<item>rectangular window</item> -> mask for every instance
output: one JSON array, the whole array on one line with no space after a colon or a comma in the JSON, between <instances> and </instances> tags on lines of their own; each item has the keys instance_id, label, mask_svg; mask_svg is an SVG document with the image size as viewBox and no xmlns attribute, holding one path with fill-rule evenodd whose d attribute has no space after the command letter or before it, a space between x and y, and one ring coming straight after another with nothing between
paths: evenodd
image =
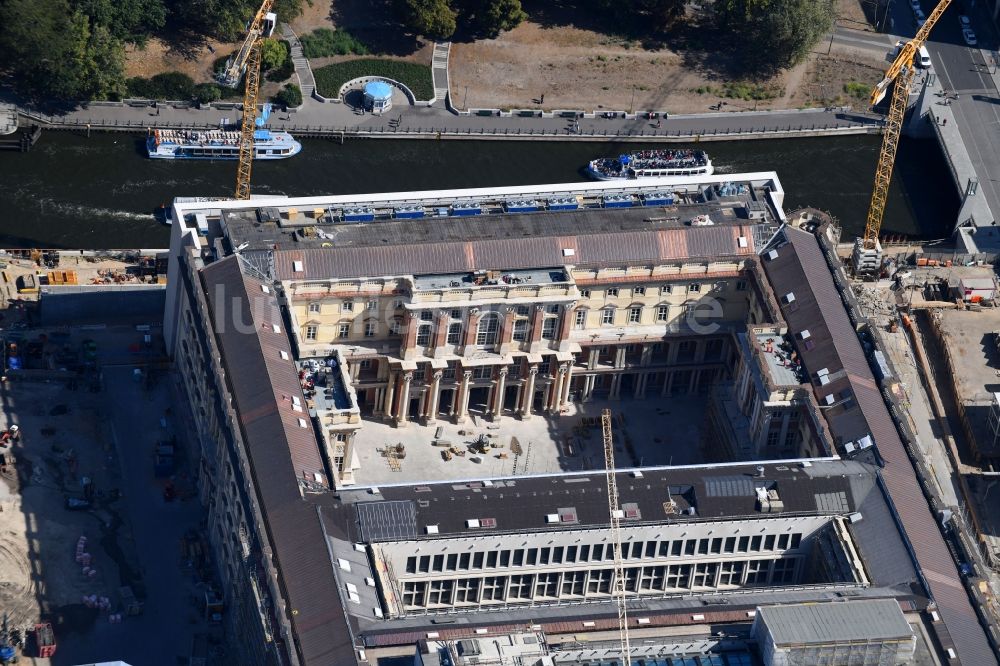
<instances>
[{"instance_id":1,"label":"rectangular window","mask_svg":"<svg viewBox=\"0 0 1000 666\"><path fill-rule=\"evenodd\" d=\"M701 283L690 283L688 286L688 293L699 293L701 290Z\"/></svg>"},{"instance_id":2,"label":"rectangular window","mask_svg":"<svg viewBox=\"0 0 1000 666\"><path fill-rule=\"evenodd\" d=\"M432 311L426 310L420 312L419 320L427 322L432 321L434 316Z\"/></svg>"},{"instance_id":3,"label":"rectangular window","mask_svg":"<svg viewBox=\"0 0 1000 666\"><path fill-rule=\"evenodd\" d=\"M589 560L590 552L590 545L580 545L580 553L579 558L580 562L586 562Z\"/></svg>"},{"instance_id":4,"label":"rectangular window","mask_svg":"<svg viewBox=\"0 0 1000 666\"><path fill-rule=\"evenodd\" d=\"M519 549L514 551L513 558L513 567L522 566L524 563L524 549Z\"/></svg>"},{"instance_id":5,"label":"rectangular window","mask_svg":"<svg viewBox=\"0 0 1000 666\"><path fill-rule=\"evenodd\" d=\"M529 548L527 552L526 564L530 566L536 565L537 561L538 553L538 548Z\"/></svg>"},{"instance_id":6,"label":"rectangular window","mask_svg":"<svg viewBox=\"0 0 1000 666\"><path fill-rule=\"evenodd\" d=\"M351 301L345 301L342 305L342 312L354 312L354 303Z\"/></svg>"},{"instance_id":7,"label":"rectangular window","mask_svg":"<svg viewBox=\"0 0 1000 666\"><path fill-rule=\"evenodd\" d=\"M453 554L448 554L447 558L446 571L455 571L457 567L458 557L458 553L451 553Z\"/></svg>"},{"instance_id":8,"label":"rectangular window","mask_svg":"<svg viewBox=\"0 0 1000 666\"><path fill-rule=\"evenodd\" d=\"M484 552L476 552L473 556L473 562L472 567L475 569L482 569L484 560Z\"/></svg>"},{"instance_id":9,"label":"rectangular window","mask_svg":"<svg viewBox=\"0 0 1000 666\"><path fill-rule=\"evenodd\" d=\"M604 547L603 544L595 544L593 546L592 561L599 561L603 559L603 551Z\"/></svg>"},{"instance_id":10,"label":"rectangular window","mask_svg":"<svg viewBox=\"0 0 1000 666\"><path fill-rule=\"evenodd\" d=\"M669 311L669 306L665 305L659 305L657 308L657 322L664 322L668 321Z\"/></svg>"},{"instance_id":11,"label":"rectangular window","mask_svg":"<svg viewBox=\"0 0 1000 666\"><path fill-rule=\"evenodd\" d=\"M429 325L422 325L418 328L415 343L418 346L426 346L430 344L431 328Z\"/></svg>"},{"instance_id":12,"label":"rectangular window","mask_svg":"<svg viewBox=\"0 0 1000 666\"><path fill-rule=\"evenodd\" d=\"M530 311L529 307L524 305L520 305L516 307L516 314L519 316L528 316Z\"/></svg>"},{"instance_id":13,"label":"rectangular window","mask_svg":"<svg viewBox=\"0 0 1000 666\"><path fill-rule=\"evenodd\" d=\"M611 289L607 289L606 294L607 297L617 297L619 294L619 289L617 288L609 288Z\"/></svg>"},{"instance_id":14,"label":"rectangular window","mask_svg":"<svg viewBox=\"0 0 1000 666\"><path fill-rule=\"evenodd\" d=\"M439 572L443 571L444 563L444 554L433 555L433 562L432 571Z\"/></svg>"},{"instance_id":15,"label":"rectangular window","mask_svg":"<svg viewBox=\"0 0 1000 666\"><path fill-rule=\"evenodd\" d=\"M521 320L516 320L514 323L512 335L512 340L524 342L527 338L528 326L528 321L523 319Z\"/></svg>"},{"instance_id":16,"label":"rectangular window","mask_svg":"<svg viewBox=\"0 0 1000 666\"><path fill-rule=\"evenodd\" d=\"M700 563L695 565L693 573L692 588L714 587L715 583L715 574L719 563L709 562L707 563Z\"/></svg>"},{"instance_id":17,"label":"rectangular window","mask_svg":"<svg viewBox=\"0 0 1000 666\"><path fill-rule=\"evenodd\" d=\"M614 323L614 316L615 312L614 309L609 308L602 310L602 324L609 325Z\"/></svg>"},{"instance_id":18,"label":"rectangular window","mask_svg":"<svg viewBox=\"0 0 1000 666\"><path fill-rule=\"evenodd\" d=\"M583 596L584 592L584 586L586 575L586 571L572 571L563 574L563 579L561 596Z\"/></svg>"},{"instance_id":19,"label":"rectangular window","mask_svg":"<svg viewBox=\"0 0 1000 666\"><path fill-rule=\"evenodd\" d=\"M408 556L406 564L406 573L412 574L417 572L417 556Z\"/></svg>"},{"instance_id":20,"label":"rectangular window","mask_svg":"<svg viewBox=\"0 0 1000 666\"><path fill-rule=\"evenodd\" d=\"M765 585L767 581L769 565L768 561L755 560L747 561L745 566L746 572L745 586L754 586Z\"/></svg>"},{"instance_id":21,"label":"rectangular window","mask_svg":"<svg viewBox=\"0 0 1000 666\"><path fill-rule=\"evenodd\" d=\"M747 280L737 280L734 288L738 291L745 291L747 288Z\"/></svg>"},{"instance_id":22,"label":"rectangular window","mask_svg":"<svg viewBox=\"0 0 1000 666\"><path fill-rule=\"evenodd\" d=\"M638 296L640 296L645 295L646 291L646 287L641 286L633 288L633 295Z\"/></svg>"},{"instance_id":23,"label":"rectangular window","mask_svg":"<svg viewBox=\"0 0 1000 666\"><path fill-rule=\"evenodd\" d=\"M672 542L671 543L671 549L670 556L675 557L682 555L683 540L677 540Z\"/></svg>"},{"instance_id":24,"label":"rectangular window","mask_svg":"<svg viewBox=\"0 0 1000 666\"><path fill-rule=\"evenodd\" d=\"M562 547L554 547L552 551L552 563L559 564L563 562L564 548Z\"/></svg>"},{"instance_id":25,"label":"rectangular window","mask_svg":"<svg viewBox=\"0 0 1000 666\"><path fill-rule=\"evenodd\" d=\"M746 536L739 537L739 539L737 552L742 553L746 553L749 549L750 537Z\"/></svg>"},{"instance_id":26,"label":"rectangular window","mask_svg":"<svg viewBox=\"0 0 1000 666\"><path fill-rule=\"evenodd\" d=\"M783 550L787 548L789 543L790 538L789 534L785 533L780 535L778 539L778 549Z\"/></svg>"},{"instance_id":27,"label":"rectangular window","mask_svg":"<svg viewBox=\"0 0 1000 666\"><path fill-rule=\"evenodd\" d=\"M486 560L486 568L495 568L497 565L498 557L498 553L495 551L491 551L487 553Z\"/></svg>"},{"instance_id":28,"label":"rectangular window","mask_svg":"<svg viewBox=\"0 0 1000 666\"><path fill-rule=\"evenodd\" d=\"M744 562L740 561L725 561L720 564L720 570L718 582L718 586L739 586L743 574Z\"/></svg>"},{"instance_id":29,"label":"rectangular window","mask_svg":"<svg viewBox=\"0 0 1000 666\"><path fill-rule=\"evenodd\" d=\"M393 304L393 308L397 310L402 308L403 306L403 301L399 299L396 299Z\"/></svg>"},{"instance_id":30,"label":"rectangular window","mask_svg":"<svg viewBox=\"0 0 1000 666\"><path fill-rule=\"evenodd\" d=\"M481 599L483 602L492 601L502 601L505 579L505 577L500 576L498 577L487 577L482 579L482 594Z\"/></svg>"},{"instance_id":31,"label":"rectangular window","mask_svg":"<svg viewBox=\"0 0 1000 666\"><path fill-rule=\"evenodd\" d=\"M459 558L459 564L458 566L459 570L468 571L471 559L471 554L466 552L461 554Z\"/></svg>"},{"instance_id":32,"label":"rectangular window","mask_svg":"<svg viewBox=\"0 0 1000 666\"><path fill-rule=\"evenodd\" d=\"M462 328L461 323L451 323L449 326L446 339L446 343L452 345L459 344L461 340Z\"/></svg>"},{"instance_id":33,"label":"rectangular window","mask_svg":"<svg viewBox=\"0 0 1000 666\"><path fill-rule=\"evenodd\" d=\"M540 549L539 554L538 565L545 565L549 563L550 559L550 554L551 548L545 547Z\"/></svg>"},{"instance_id":34,"label":"rectangular window","mask_svg":"<svg viewBox=\"0 0 1000 666\"><path fill-rule=\"evenodd\" d=\"M578 310L575 314L575 328L580 329L585 328L586 324L587 314L587 310Z\"/></svg>"},{"instance_id":35,"label":"rectangular window","mask_svg":"<svg viewBox=\"0 0 1000 666\"><path fill-rule=\"evenodd\" d=\"M697 540L690 539L685 541L685 546L684 555L694 555L696 551L697 544Z\"/></svg>"},{"instance_id":36,"label":"rectangular window","mask_svg":"<svg viewBox=\"0 0 1000 666\"><path fill-rule=\"evenodd\" d=\"M316 340L318 332L318 327L314 325L308 325L305 329L305 338L308 340Z\"/></svg>"},{"instance_id":37,"label":"rectangular window","mask_svg":"<svg viewBox=\"0 0 1000 666\"><path fill-rule=\"evenodd\" d=\"M691 565L687 564L682 564L667 567L666 584L666 588L671 589L688 589L690 586Z\"/></svg>"},{"instance_id":38,"label":"rectangular window","mask_svg":"<svg viewBox=\"0 0 1000 666\"><path fill-rule=\"evenodd\" d=\"M698 542L698 554L703 555L709 553L710 540L706 538L707 539L700 539Z\"/></svg>"},{"instance_id":39,"label":"rectangular window","mask_svg":"<svg viewBox=\"0 0 1000 666\"><path fill-rule=\"evenodd\" d=\"M644 557L648 558L652 558L656 556L657 541L648 541L646 543Z\"/></svg>"},{"instance_id":40,"label":"rectangular window","mask_svg":"<svg viewBox=\"0 0 1000 666\"><path fill-rule=\"evenodd\" d=\"M500 567L506 567L510 565L511 554L511 550L502 550L500 554Z\"/></svg>"},{"instance_id":41,"label":"rectangular window","mask_svg":"<svg viewBox=\"0 0 1000 666\"><path fill-rule=\"evenodd\" d=\"M722 552L722 548L723 540L722 538L713 538L711 544L711 553L718 554Z\"/></svg>"},{"instance_id":42,"label":"rectangular window","mask_svg":"<svg viewBox=\"0 0 1000 666\"><path fill-rule=\"evenodd\" d=\"M638 307L634 307L629 309L629 323L638 323L641 321L641 317L642 309Z\"/></svg>"},{"instance_id":43,"label":"rectangular window","mask_svg":"<svg viewBox=\"0 0 1000 666\"><path fill-rule=\"evenodd\" d=\"M796 558L783 558L773 561L772 570L771 585L779 585L790 584L795 582Z\"/></svg>"},{"instance_id":44,"label":"rectangular window","mask_svg":"<svg viewBox=\"0 0 1000 666\"><path fill-rule=\"evenodd\" d=\"M309 303L308 308L308 313L320 313L321 309L321 303Z\"/></svg>"},{"instance_id":45,"label":"rectangular window","mask_svg":"<svg viewBox=\"0 0 1000 666\"><path fill-rule=\"evenodd\" d=\"M658 557L665 557L669 556L670 541L660 541L659 544Z\"/></svg>"},{"instance_id":46,"label":"rectangular window","mask_svg":"<svg viewBox=\"0 0 1000 666\"><path fill-rule=\"evenodd\" d=\"M672 290L672 286L670 285L662 285L659 290L661 295L668 295L670 294Z\"/></svg>"},{"instance_id":47,"label":"rectangular window","mask_svg":"<svg viewBox=\"0 0 1000 666\"><path fill-rule=\"evenodd\" d=\"M592 292L588 289L582 289L581 288L580 293L581 298L590 298Z\"/></svg>"},{"instance_id":48,"label":"rectangular window","mask_svg":"<svg viewBox=\"0 0 1000 666\"><path fill-rule=\"evenodd\" d=\"M736 544L736 537L726 537L724 545L724 553L734 553Z\"/></svg>"},{"instance_id":49,"label":"rectangular window","mask_svg":"<svg viewBox=\"0 0 1000 666\"><path fill-rule=\"evenodd\" d=\"M801 533L794 533L791 537L791 542L789 548L795 549L799 547L801 540Z\"/></svg>"},{"instance_id":50,"label":"rectangular window","mask_svg":"<svg viewBox=\"0 0 1000 666\"><path fill-rule=\"evenodd\" d=\"M541 335L542 339L551 340L555 338L555 334L556 324L558 320L556 317L548 317L543 320L542 331Z\"/></svg>"},{"instance_id":51,"label":"rectangular window","mask_svg":"<svg viewBox=\"0 0 1000 666\"><path fill-rule=\"evenodd\" d=\"M761 548L762 541L762 537L759 535L754 535L751 540L751 551L755 552L759 552Z\"/></svg>"},{"instance_id":52,"label":"rectangular window","mask_svg":"<svg viewBox=\"0 0 1000 666\"><path fill-rule=\"evenodd\" d=\"M350 334L350 324L339 324L338 337L340 338L348 338Z\"/></svg>"},{"instance_id":53,"label":"rectangular window","mask_svg":"<svg viewBox=\"0 0 1000 666\"><path fill-rule=\"evenodd\" d=\"M365 323L365 337L375 337L377 330L377 323L374 321L369 321Z\"/></svg>"},{"instance_id":54,"label":"rectangular window","mask_svg":"<svg viewBox=\"0 0 1000 666\"><path fill-rule=\"evenodd\" d=\"M369 312L377 311L378 307L378 300L368 300L366 308Z\"/></svg>"},{"instance_id":55,"label":"rectangular window","mask_svg":"<svg viewBox=\"0 0 1000 666\"><path fill-rule=\"evenodd\" d=\"M774 550L775 543L776 539L776 535L770 534L772 535L766 535L764 541L764 550L771 551L769 550Z\"/></svg>"},{"instance_id":56,"label":"rectangular window","mask_svg":"<svg viewBox=\"0 0 1000 666\"><path fill-rule=\"evenodd\" d=\"M418 569L420 573L428 573L430 570L430 555L426 556L421 556L419 559L419 565Z\"/></svg>"},{"instance_id":57,"label":"rectangular window","mask_svg":"<svg viewBox=\"0 0 1000 666\"><path fill-rule=\"evenodd\" d=\"M566 547L565 556L565 561L568 563L572 563L576 562L576 559L578 547L574 545Z\"/></svg>"}]
</instances>

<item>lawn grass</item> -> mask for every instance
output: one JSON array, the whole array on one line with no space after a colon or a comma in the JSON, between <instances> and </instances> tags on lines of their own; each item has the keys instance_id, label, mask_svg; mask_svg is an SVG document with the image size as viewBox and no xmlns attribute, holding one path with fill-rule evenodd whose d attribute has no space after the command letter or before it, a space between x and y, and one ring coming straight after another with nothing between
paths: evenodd
<instances>
[{"instance_id":1,"label":"lawn grass","mask_svg":"<svg viewBox=\"0 0 1000 666\"><path fill-rule=\"evenodd\" d=\"M408 87L419 101L430 100L434 94L432 74L430 66L395 60L373 59L369 58L336 63L314 70L318 94L328 98L336 97L341 85L353 79L363 77L382 77L396 81Z\"/></svg>"}]
</instances>

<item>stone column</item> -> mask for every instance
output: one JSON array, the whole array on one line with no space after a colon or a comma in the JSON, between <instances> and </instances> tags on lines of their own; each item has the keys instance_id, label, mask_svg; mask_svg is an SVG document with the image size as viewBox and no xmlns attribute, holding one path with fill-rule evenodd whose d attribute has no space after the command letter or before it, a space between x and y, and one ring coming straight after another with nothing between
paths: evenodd
<instances>
[{"instance_id":1,"label":"stone column","mask_svg":"<svg viewBox=\"0 0 1000 666\"><path fill-rule=\"evenodd\" d=\"M435 423L439 409L440 391L440 385L443 374L441 370L434 371L432 384L429 388L429 406L425 414L425 422L429 424Z\"/></svg>"},{"instance_id":2,"label":"stone column","mask_svg":"<svg viewBox=\"0 0 1000 666\"><path fill-rule=\"evenodd\" d=\"M568 404L573 374L572 375L573 367L572 363L565 363L565 377L563 381L563 388L559 406L560 408Z\"/></svg>"},{"instance_id":3,"label":"stone column","mask_svg":"<svg viewBox=\"0 0 1000 666\"><path fill-rule=\"evenodd\" d=\"M588 351L588 369L591 370L595 369L597 366L599 358L599 347L590 347Z\"/></svg>"},{"instance_id":4,"label":"stone column","mask_svg":"<svg viewBox=\"0 0 1000 666\"><path fill-rule=\"evenodd\" d=\"M647 373L641 373L636 375L636 379L633 396L635 398L641 398L645 388Z\"/></svg>"},{"instance_id":5,"label":"stone column","mask_svg":"<svg viewBox=\"0 0 1000 666\"><path fill-rule=\"evenodd\" d=\"M436 313L435 320L435 328L433 332L431 346L433 349L433 354L436 359L443 354L443 347L446 343L448 327L450 318L449 311L446 310Z\"/></svg>"},{"instance_id":6,"label":"stone column","mask_svg":"<svg viewBox=\"0 0 1000 666\"><path fill-rule=\"evenodd\" d=\"M470 388L470 382L472 375L472 371L466 369L463 373L462 382L459 389L459 393L457 407L455 415L455 423L464 423L468 413L468 408Z\"/></svg>"},{"instance_id":7,"label":"stone column","mask_svg":"<svg viewBox=\"0 0 1000 666\"><path fill-rule=\"evenodd\" d=\"M463 343L463 354L467 354L475 345L479 321L482 315L479 309L473 307L469 312Z\"/></svg>"},{"instance_id":8,"label":"stone column","mask_svg":"<svg viewBox=\"0 0 1000 666\"><path fill-rule=\"evenodd\" d=\"M417 328L419 324L419 318L411 311L406 311L404 315L403 334L403 338L401 343L400 354L401 358L409 358L413 354L417 332Z\"/></svg>"},{"instance_id":9,"label":"stone column","mask_svg":"<svg viewBox=\"0 0 1000 666\"><path fill-rule=\"evenodd\" d=\"M653 345L649 344L643 344L641 353L640 362L640 366L648 366L651 364L652 356Z\"/></svg>"},{"instance_id":10,"label":"stone column","mask_svg":"<svg viewBox=\"0 0 1000 666\"><path fill-rule=\"evenodd\" d=\"M544 306L540 305L536 305L533 315L531 325L531 329L529 335L529 352L537 352L541 347L542 324L544 319Z\"/></svg>"},{"instance_id":11,"label":"stone column","mask_svg":"<svg viewBox=\"0 0 1000 666\"><path fill-rule=\"evenodd\" d=\"M512 340L515 316L515 308L511 307L507 307L504 313L501 323L498 352L502 354L509 352L512 346Z\"/></svg>"},{"instance_id":12,"label":"stone column","mask_svg":"<svg viewBox=\"0 0 1000 666\"><path fill-rule=\"evenodd\" d=\"M396 416L397 420L397 426L401 427L406 425L408 421L408 411L410 395L410 389L413 376L413 371L406 371L402 377L402 384L399 393L398 412Z\"/></svg>"},{"instance_id":13,"label":"stone column","mask_svg":"<svg viewBox=\"0 0 1000 666\"><path fill-rule=\"evenodd\" d=\"M519 405L521 418L526 420L531 417L532 404L534 395L536 378L538 373L538 368L537 364L531 364L528 374L528 378L523 388L522 395L521 404Z\"/></svg>"},{"instance_id":14,"label":"stone column","mask_svg":"<svg viewBox=\"0 0 1000 666\"><path fill-rule=\"evenodd\" d=\"M585 384L582 397L581 395L582 401L586 402L591 400L594 388L596 381L596 375L587 375L585 378Z\"/></svg>"},{"instance_id":15,"label":"stone column","mask_svg":"<svg viewBox=\"0 0 1000 666\"><path fill-rule=\"evenodd\" d=\"M548 408L550 412L555 413L559 411L563 390L563 385L566 378L566 369L564 365L560 365L553 375L553 380L551 383L547 403Z\"/></svg>"},{"instance_id":16,"label":"stone column","mask_svg":"<svg viewBox=\"0 0 1000 666\"><path fill-rule=\"evenodd\" d=\"M575 315L575 308L577 304L575 301L565 304L562 309L561 320L558 329L558 333L557 337L559 350L564 351L568 349L571 343L570 336Z\"/></svg>"},{"instance_id":17,"label":"stone column","mask_svg":"<svg viewBox=\"0 0 1000 666\"><path fill-rule=\"evenodd\" d=\"M385 398L383 414L385 418L391 418L395 416L393 408L394 404L395 389L398 377L398 371L390 371L387 385L385 393Z\"/></svg>"},{"instance_id":18,"label":"stone column","mask_svg":"<svg viewBox=\"0 0 1000 666\"><path fill-rule=\"evenodd\" d=\"M503 409L506 379L509 371L507 367L504 366L499 369L499 375L494 387L494 404L493 415L494 419L498 419L502 415Z\"/></svg>"},{"instance_id":19,"label":"stone column","mask_svg":"<svg viewBox=\"0 0 1000 666\"><path fill-rule=\"evenodd\" d=\"M626 349L625 345L620 345L615 348L615 359L614 368L624 368L625 366Z\"/></svg>"}]
</instances>

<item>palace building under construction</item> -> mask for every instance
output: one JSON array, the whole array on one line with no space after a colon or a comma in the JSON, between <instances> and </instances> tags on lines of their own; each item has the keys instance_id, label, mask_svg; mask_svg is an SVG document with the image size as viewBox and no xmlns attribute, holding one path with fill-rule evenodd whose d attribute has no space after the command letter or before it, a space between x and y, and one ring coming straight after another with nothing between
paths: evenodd
<instances>
[{"instance_id":1,"label":"palace building under construction","mask_svg":"<svg viewBox=\"0 0 1000 666\"><path fill-rule=\"evenodd\" d=\"M993 663L989 643L918 481L870 360L826 228L787 219L779 178L771 172L563 185L239 201L175 200L165 335L200 435L198 487L209 514L209 535L228 597L226 619L241 631L242 663L347 665L410 652L418 664L621 664L614 590L620 579L627 600L633 663L702 665L812 663ZM605 409L612 412L622 560L615 562L600 422ZM807 622L838 630L802 631Z\"/></svg>"}]
</instances>

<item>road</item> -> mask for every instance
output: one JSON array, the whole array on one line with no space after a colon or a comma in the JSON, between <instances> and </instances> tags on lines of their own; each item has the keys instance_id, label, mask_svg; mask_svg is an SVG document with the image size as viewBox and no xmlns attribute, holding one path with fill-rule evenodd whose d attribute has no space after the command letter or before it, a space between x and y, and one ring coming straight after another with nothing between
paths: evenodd
<instances>
[{"instance_id":1,"label":"road","mask_svg":"<svg viewBox=\"0 0 1000 666\"><path fill-rule=\"evenodd\" d=\"M945 90L959 96L950 107L980 183L980 191L984 196L995 220L1000 212L1000 96L997 83L996 63L992 61L997 45L997 37L983 7L977 7L968 13L978 38L978 46L974 48L966 45L962 39L959 17L965 9L962 0L952 3L933 30L927 45L933 64L933 69ZM897 0L894 15L908 14L910 27L916 28L908 4ZM929 0L921 0L925 13L929 14L933 3ZM994 220L983 220L976 223L987 226Z\"/></svg>"}]
</instances>

